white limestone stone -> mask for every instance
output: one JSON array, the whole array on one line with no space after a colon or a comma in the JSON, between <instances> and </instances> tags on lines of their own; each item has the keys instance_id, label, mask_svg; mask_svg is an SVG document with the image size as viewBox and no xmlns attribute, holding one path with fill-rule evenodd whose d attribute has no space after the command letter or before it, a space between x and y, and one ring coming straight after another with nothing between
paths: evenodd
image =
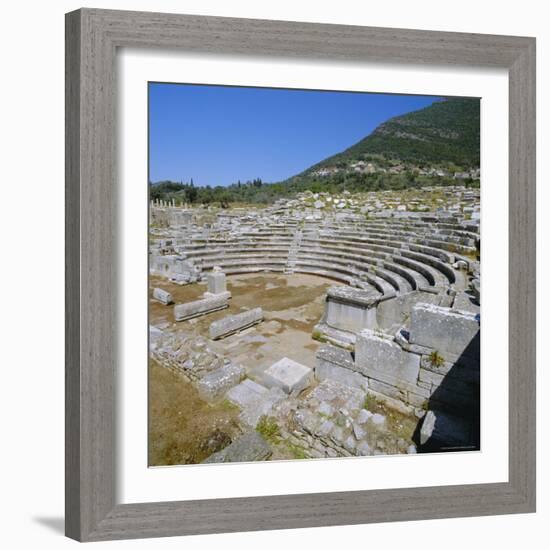
<instances>
[{"instance_id":1,"label":"white limestone stone","mask_svg":"<svg viewBox=\"0 0 550 550\"><path fill-rule=\"evenodd\" d=\"M224 272L218 271L213 271L207 274L208 292L212 294L219 294L226 291L226 276Z\"/></svg>"},{"instance_id":2,"label":"white limestone stone","mask_svg":"<svg viewBox=\"0 0 550 550\"><path fill-rule=\"evenodd\" d=\"M251 404L269 392L267 388L247 378L239 384L230 389L225 397L233 403L242 408L243 408Z\"/></svg>"},{"instance_id":3,"label":"white limestone stone","mask_svg":"<svg viewBox=\"0 0 550 550\"><path fill-rule=\"evenodd\" d=\"M361 409L356 419L357 423L363 424L367 422L373 415L371 412L365 409Z\"/></svg>"},{"instance_id":4,"label":"white limestone stone","mask_svg":"<svg viewBox=\"0 0 550 550\"><path fill-rule=\"evenodd\" d=\"M420 356L403 350L400 346L390 339L377 334L370 330L364 330L357 336L356 351L356 366L368 377L401 389L415 390L420 367Z\"/></svg>"},{"instance_id":5,"label":"white limestone stone","mask_svg":"<svg viewBox=\"0 0 550 550\"><path fill-rule=\"evenodd\" d=\"M248 328L262 321L263 317L263 313L261 308L256 308L234 315L228 316L213 322L210 326L209 329L210 338L215 339L223 338L241 330Z\"/></svg>"},{"instance_id":6,"label":"white limestone stone","mask_svg":"<svg viewBox=\"0 0 550 550\"><path fill-rule=\"evenodd\" d=\"M363 441L357 445L357 454L361 456L367 456L371 454L371 450L367 442Z\"/></svg>"},{"instance_id":7,"label":"white limestone stone","mask_svg":"<svg viewBox=\"0 0 550 550\"><path fill-rule=\"evenodd\" d=\"M264 379L266 384L271 387L278 387L288 394L292 393L297 394L309 386L313 381L313 369L297 362L285 357L272 365L264 371Z\"/></svg>"},{"instance_id":8,"label":"white limestone stone","mask_svg":"<svg viewBox=\"0 0 550 550\"><path fill-rule=\"evenodd\" d=\"M227 298L223 296L218 297L214 297L176 305L174 307L174 317L176 321L181 321L189 319L228 307Z\"/></svg>"},{"instance_id":9,"label":"white limestone stone","mask_svg":"<svg viewBox=\"0 0 550 550\"><path fill-rule=\"evenodd\" d=\"M238 383L244 375L244 370L241 366L233 364L229 364L211 372L202 377L198 383L197 388L200 397L208 402L212 402L221 398L225 392Z\"/></svg>"},{"instance_id":10,"label":"white limestone stone","mask_svg":"<svg viewBox=\"0 0 550 550\"><path fill-rule=\"evenodd\" d=\"M154 288L153 291L153 298L157 301L165 305L169 305L169 304L173 303L172 295L167 291L160 288Z\"/></svg>"},{"instance_id":11,"label":"white limestone stone","mask_svg":"<svg viewBox=\"0 0 550 550\"><path fill-rule=\"evenodd\" d=\"M478 314L423 303L418 303L412 309L409 342L434 349L445 358L451 358L462 354L479 356L479 341L475 341L480 329L480 322Z\"/></svg>"}]
</instances>

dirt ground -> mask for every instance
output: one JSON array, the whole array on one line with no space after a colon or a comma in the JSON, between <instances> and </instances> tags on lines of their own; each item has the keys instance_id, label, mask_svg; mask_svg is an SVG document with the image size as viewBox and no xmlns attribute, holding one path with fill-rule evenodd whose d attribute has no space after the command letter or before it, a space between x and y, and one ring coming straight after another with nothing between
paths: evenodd
<instances>
[{"instance_id":1,"label":"dirt ground","mask_svg":"<svg viewBox=\"0 0 550 550\"><path fill-rule=\"evenodd\" d=\"M150 299L150 323L168 330L193 330L207 338L210 323L223 317L257 307L263 307L264 321L256 326L212 344L213 349L248 368L266 367L285 356L311 367L315 366L315 353L321 344L311 338L312 330L323 314L326 289L338 283L314 275L300 274L287 275L271 273L234 275L227 277L227 288L232 294L229 304L229 308L176 324L173 317L173 306L166 306ZM200 299L206 290L206 283L181 286L153 276L150 281L150 294L155 286L170 291L176 304Z\"/></svg>"},{"instance_id":2,"label":"dirt ground","mask_svg":"<svg viewBox=\"0 0 550 550\"><path fill-rule=\"evenodd\" d=\"M228 445L239 432L237 419L239 410L226 402L215 405L210 405L200 399L195 388L176 374L151 360L149 366L149 465L155 466L199 463L212 454Z\"/></svg>"},{"instance_id":3,"label":"dirt ground","mask_svg":"<svg viewBox=\"0 0 550 550\"><path fill-rule=\"evenodd\" d=\"M227 276L227 289L232 292L229 308L187 321L176 323L173 316L173 306L166 306L152 299L152 289L157 286L170 292L176 304L199 299L206 290L206 283L179 286L156 276L150 278L149 322L165 330L190 330L207 337L210 322L254 307L263 307L264 322L242 332L211 344L213 349L250 370L268 366L285 356L312 367L315 363L315 352L321 344L311 338L313 327L320 319L324 310L324 300L327 288L338 283L312 275L263 273ZM149 465L154 466L200 463L211 454L226 446L238 433L238 409L227 402L211 405L202 401L193 385L151 359L149 370ZM274 459L296 458L280 445L275 448Z\"/></svg>"}]
</instances>

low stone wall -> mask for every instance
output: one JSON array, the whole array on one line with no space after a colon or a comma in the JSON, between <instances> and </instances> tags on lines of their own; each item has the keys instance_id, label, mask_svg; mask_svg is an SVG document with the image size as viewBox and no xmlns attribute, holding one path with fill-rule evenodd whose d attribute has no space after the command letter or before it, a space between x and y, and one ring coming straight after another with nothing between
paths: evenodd
<instances>
[{"instance_id":1,"label":"low stone wall","mask_svg":"<svg viewBox=\"0 0 550 550\"><path fill-rule=\"evenodd\" d=\"M231 388L240 382L245 377L245 370L241 365L229 364L207 374L200 379L197 385L199 395L202 399L211 403L218 400Z\"/></svg>"},{"instance_id":2,"label":"low stone wall","mask_svg":"<svg viewBox=\"0 0 550 550\"><path fill-rule=\"evenodd\" d=\"M327 379L336 381L351 387L356 387L365 391L368 389L368 379L360 373L356 372L352 353L344 349L329 345L325 345L318 350L316 354L316 365L314 371L315 377L319 382Z\"/></svg>"},{"instance_id":3,"label":"low stone wall","mask_svg":"<svg viewBox=\"0 0 550 550\"><path fill-rule=\"evenodd\" d=\"M165 277L178 284L186 284L196 282L200 277L200 268L191 261L186 260L182 255L168 255L152 253L150 257L150 274Z\"/></svg>"},{"instance_id":4,"label":"low stone wall","mask_svg":"<svg viewBox=\"0 0 550 550\"><path fill-rule=\"evenodd\" d=\"M411 316L410 333L402 329L395 337L367 328L357 334L355 345L355 356L345 350L326 345L317 352L316 376L319 380L330 379L355 387L364 388L415 408L436 408L455 412L475 409L479 404L479 315L430 304L421 303L413 306Z\"/></svg>"}]
</instances>

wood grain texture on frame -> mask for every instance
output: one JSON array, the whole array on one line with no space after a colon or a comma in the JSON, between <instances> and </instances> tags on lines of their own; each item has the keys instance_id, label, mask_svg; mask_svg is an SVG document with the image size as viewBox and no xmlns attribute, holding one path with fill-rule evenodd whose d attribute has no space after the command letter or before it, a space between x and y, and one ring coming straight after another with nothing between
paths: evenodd
<instances>
[{"instance_id":1,"label":"wood grain texture on frame","mask_svg":"<svg viewBox=\"0 0 550 550\"><path fill-rule=\"evenodd\" d=\"M66 15L66 535L85 541L337 525L530 512L535 511L535 42L534 38L196 16L154 13L83 9ZM220 54L407 63L506 68L509 72L509 176L510 215L509 220L509 482L502 483L170 502L122 504L115 503L115 389L117 349L115 268L117 263L116 237L117 191L115 156L115 56L118 47L165 48Z\"/></svg>"}]
</instances>

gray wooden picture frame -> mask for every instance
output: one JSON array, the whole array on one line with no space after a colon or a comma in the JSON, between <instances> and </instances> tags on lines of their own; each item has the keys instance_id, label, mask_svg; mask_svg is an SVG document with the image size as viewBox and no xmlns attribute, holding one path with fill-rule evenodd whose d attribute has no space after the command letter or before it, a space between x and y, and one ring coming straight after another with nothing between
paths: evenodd
<instances>
[{"instance_id":1,"label":"gray wooden picture frame","mask_svg":"<svg viewBox=\"0 0 550 550\"><path fill-rule=\"evenodd\" d=\"M152 13L84 9L66 14L66 535L84 541L291 528L535 512L535 38L486 35ZM119 47L166 48L202 52L317 59L348 60L504 68L509 71L509 481L501 483L188 501L127 504L115 503L115 384L117 347L115 267L117 263L116 235L117 205L115 149L115 56Z\"/></svg>"}]
</instances>

